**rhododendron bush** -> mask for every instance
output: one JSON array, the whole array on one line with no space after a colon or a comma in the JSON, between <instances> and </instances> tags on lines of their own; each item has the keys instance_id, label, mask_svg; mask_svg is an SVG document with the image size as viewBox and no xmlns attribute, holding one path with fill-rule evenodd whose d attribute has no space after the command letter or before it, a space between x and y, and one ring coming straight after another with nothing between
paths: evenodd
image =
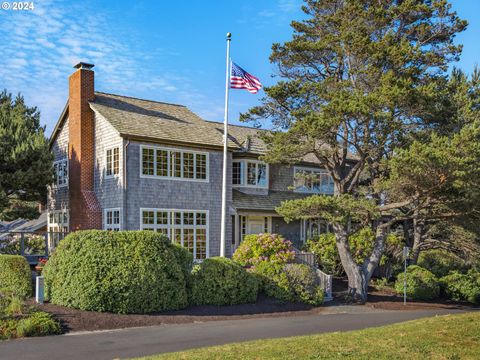
<instances>
[{"instance_id":1,"label":"rhododendron bush","mask_svg":"<svg viewBox=\"0 0 480 360\"><path fill-rule=\"evenodd\" d=\"M257 234L247 235L241 243L233 255L233 260L244 266L252 266L264 261L279 264L285 264L293 261L295 256L291 241L284 239L281 235L275 234L264 233L262 234Z\"/></svg>"}]
</instances>

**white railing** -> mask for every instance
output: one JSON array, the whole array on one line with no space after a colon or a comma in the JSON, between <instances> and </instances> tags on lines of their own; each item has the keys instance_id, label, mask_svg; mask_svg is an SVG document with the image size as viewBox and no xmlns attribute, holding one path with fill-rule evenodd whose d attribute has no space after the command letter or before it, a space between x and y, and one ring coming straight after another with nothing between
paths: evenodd
<instances>
[{"instance_id":1,"label":"white railing","mask_svg":"<svg viewBox=\"0 0 480 360\"><path fill-rule=\"evenodd\" d=\"M308 252L297 250L299 249L294 248L295 254L295 261L299 263L305 264L311 266L315 271L317 275L318 284L323 288L325 295L324 302L333 300L332 291L332 284L333 276L325 273L318 268L315 260L315 256L312 252Z\"/></svg>"}]
</instances>

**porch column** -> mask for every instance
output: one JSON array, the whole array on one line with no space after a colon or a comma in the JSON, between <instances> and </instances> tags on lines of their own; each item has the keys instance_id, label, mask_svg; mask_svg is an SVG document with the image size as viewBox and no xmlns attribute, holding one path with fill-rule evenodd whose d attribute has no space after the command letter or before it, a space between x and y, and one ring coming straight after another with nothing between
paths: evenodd
<instances>
[{"instance_id":1,"label":"porch column","mask_svg":"<svg viewBox=\"0 0 480 360\"><path fill-rule=\"evenodd\" d=\"M240 224L239 217L238 213L235 213L234 218L235 224L234 228L235 228L234 240L235 244L235 248L234 251L239 246L240 238L239 240Z\"/></svg>"}]
</instances>

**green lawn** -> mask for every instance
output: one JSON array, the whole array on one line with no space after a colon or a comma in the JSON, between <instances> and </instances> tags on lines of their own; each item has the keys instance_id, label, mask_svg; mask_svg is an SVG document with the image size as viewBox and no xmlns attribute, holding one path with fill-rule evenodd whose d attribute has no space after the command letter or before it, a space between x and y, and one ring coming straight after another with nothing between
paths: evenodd
<instances>
[{"instance_id":1,"label":"green lawn","mask_svg":"<svg viewBox=\"0 0 480 360\"><path fill-rule=\"evenodd\" d=\"M457 315L447 315L406 322L382 327L356 331L318 335L254 341L199 349L144 358L145 359L295 359L449 359L480 359L480 312Z\"/></svg>"}]
</instances>

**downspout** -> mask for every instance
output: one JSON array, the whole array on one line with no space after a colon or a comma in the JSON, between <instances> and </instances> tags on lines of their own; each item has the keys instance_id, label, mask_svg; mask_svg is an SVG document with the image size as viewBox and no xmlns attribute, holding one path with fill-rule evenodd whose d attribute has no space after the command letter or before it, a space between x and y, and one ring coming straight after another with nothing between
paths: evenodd
<instances>
[{"instance_id":1,"label":"downspout","mask_svg":"<svg viewBox=\"0 0 480 360\"><path fill-rule=\"evenodd\" d=\"M123 230L127 230L127 197L128 193L127 188L127 157L128 147L130 143L130 142L127 138L127 140L124 147L123 160L123 214L122 212L123 220Z\"/></svg>"}]
</instances>

